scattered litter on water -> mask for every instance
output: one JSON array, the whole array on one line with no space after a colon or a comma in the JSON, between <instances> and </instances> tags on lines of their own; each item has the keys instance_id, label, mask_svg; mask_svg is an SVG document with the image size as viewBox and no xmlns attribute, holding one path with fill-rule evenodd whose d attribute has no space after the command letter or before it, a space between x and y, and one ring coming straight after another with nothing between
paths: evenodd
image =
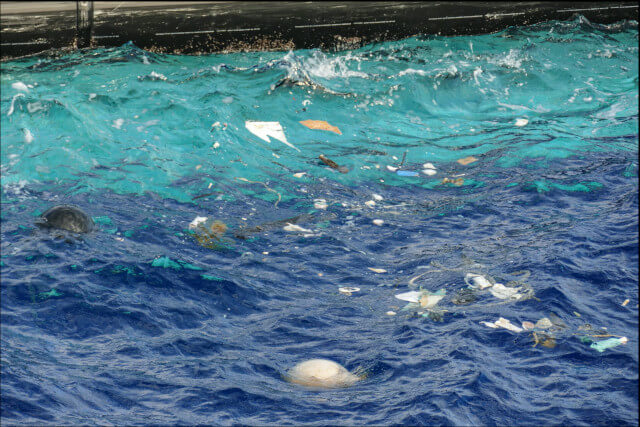
<instances>
[{"instance_id":1,"label":"scattered litter on water","mask_svg":"<svg viewBox=\"0 0 640 427\"><path fill-rule=\"evenodd\" d=\"M462 178L451 179L451 178L446 177L442 179L442 184L446 184L448 183L452 184L456 186L460 186L464 184L464 179Z\"/></svg>"},{"instance_id":2,"label":"scattered litter on water","mask_svg":"<svg viewBox=\"0 0 640 427\"><path fill-rule=\"evenodd\" d=\"M153 267L172 268L178 270L182 268L182 266L178 263L174 261L167 257L160 257L155 259L154 259L151 264Z\"/></svg>"},{"instance_id":3,"label":"scattered litter on water","mask_svg":"<svg viewBox=\"0 0 640 427\"><path fill-rule=\"evenodd\" d=\"M458 163L462 165L467 165L477 161L478 159L472 156L467 156L469 157L462 158L457 160L457 164Z\"/></svg>"},{"instance_id":4,"label":"scattered litter on water","mask_svg":"<svg viewBox=\"0 0 640 427\"><path fill-rule=\"evenodd\" d=\"M478 274L471 273L467 273L464 278L465 282L469 287L473 288L477 288L484 289L493 285L483 276ZM469 283L470 280L474 284Z\"/></svg>"},{"instance_id":5,"label":"scattered litter on water","mask_svg":"<svg viewBox=\"0 0 640 427\"><path fill-rule=\"evenodd\" d=\"M396 298L400 300L414 303L418 304L423 293L420 291L409 291L411 292L407 292L400 294L395 295L395 299Z\"/></svg>"},{"instance_id":6,"label":"scattered litter on water","mask_svg":"<svg viewBox=\"0 0 640 427\"><path fill-rule=\"evenodd\" d=\"M330 125L327 121L313 120L299 121L304 126L309 128L309 129L330 131L341 135L342 133L337 126Z\"/></svg>"},{"instance_id":7,"label":"scattered litter on water","mask_svg":"<svg viewBox=\"0 0 640 427\"><path fill-rule=\"evenodd\" d=\"M383 199L383 197L381 195L377 194L373 193L375 194L372 194L372 198L377 201L382 201Z\"/></svg>"},{"instance_id":8,"label":"scattered litter on water","mask_svg":"<svg viewBox=\"0 0 640 427\"><path fill-rule=\"evenodd\" d=\"M522 298L524 294L517 293L520 288L514 287L507 287L500 283L495 283L489 290L492 295L497 298L502 299L507 299L518 300Z\"/></svg>"},{"instance_id":9,"label":"scattered litter on water","mask_svg":"<svg viewBox=\"0 0 640 427\"><path fill-rule=\"evenodd\" d=\"M325 164L331 168L335 170L337 170L341 173L346 173L349 171L348 168L344 167L345 166L340 166L335 162L332 160L321 154L320 156L319 154L319 159Z\"/></svg>"},{"instance_id":10,"label":"scattered litter on water","mask_svg":"<svg viewBox=\"0 0 640 427\"><path fill-rule=\"evenodd\" d=\"M262 184L268 191L276 193L279 199L275 202L274 207L277 207L278 204L281 200L281 194L275 190L270 188L266 183L258 181L252 181L242 177L236 177L235 179L246 182L251 183L253 183Z\"/></svg>"},{"instance_id":11,"label":"scattered litter on water","mask_svg":"<svg viewBox=\"0 0 640 427\"><path fill-rule=\"evenodd\" d=\"M503 328L518 333L522 331L523 329L513 324L507 319L501 317L494 322L481 321L480 323L491 328Z\"/></svg>"},{"instance_id":12,"label":"scattered litter on water","mask_svg":"<svg viewBox=\"0 0 640 427\"><path fill-rule=\"evenodd\" d=\"M522 324L522 328L526 330L531 330L535 328L535 324L529 321L523 321Z\"/></svg>"}]
</instances>

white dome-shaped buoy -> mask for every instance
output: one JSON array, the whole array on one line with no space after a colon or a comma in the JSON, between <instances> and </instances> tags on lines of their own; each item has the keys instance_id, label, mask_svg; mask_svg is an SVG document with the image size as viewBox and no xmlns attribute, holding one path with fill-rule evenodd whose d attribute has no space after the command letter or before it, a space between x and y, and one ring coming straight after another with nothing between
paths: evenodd
<instances>
[{"instance_id":1,"label":"white dome-shaped buoy","mask_svg":"<svg viewBox=\"0 0 640 427\"><path fill-rule=\"evenodd\" d=\"M300 363L295 366L288 372L287 379L290 382L310 387L332 388L347 387L352 385L362 378L353 374L336 362L324 359L312 359Z\"/></svg>"}]
</instances>

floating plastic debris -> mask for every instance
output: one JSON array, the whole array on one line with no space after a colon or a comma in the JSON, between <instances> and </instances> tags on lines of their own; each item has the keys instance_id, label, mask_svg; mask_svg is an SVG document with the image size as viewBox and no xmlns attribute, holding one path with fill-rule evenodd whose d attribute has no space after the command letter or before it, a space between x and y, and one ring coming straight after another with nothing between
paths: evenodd
<instances>
[{"instance_id":1,"label":"floating plastic debris","mask_svg":"<svg viewBox=\"0 0 640 427\"><path fill-rule=\"evenodd\" d=\"M304 177L302 176L306 175L306 172L301 172L293 174L294 177L299 178Z\"/></svg>"},{"instance_id":2,"label":"floating plastic debris","mask_svg":"<svg viewBox=\"0 0 640 427\"><path fill-rule=\"evenodd\" d=\"M448 183L452 184L456 186L460 186L464 184L464 179L462 178L456 178L455 180L447 177L446 177L442 179L442 184L446 184Z\"/></svg>"},{"instance_id":3,"label":"floating plastic debris","mask_svg":"<svg viewBox=\"0 0 640 427\"><path fill-rule=\"evenodd\" d=\"M400 176L412 176L410 177L418 176L419 174L418 172L412 171L403 170L399 170L395 173Z\"/></svg>"},{"instance_id":4,"label":"floating plastic debris","mask_svg":"<svg viewBox=\"0 0 640 427\"><path fill-rule=\"evenodd\" d=\"M279 122L268 122L250 121L246 121L245 126L249 131L263 140L270 143L270 136L299 151L299 149L288 142L285 135L282 127Z\"/></svg>"},{"instance_id":5,"label":"floating plastic debris","mask_svg":"<svg viewBox=\"0 0 640 427\"><path fill-rule=\"evenodd\" d=\"M191 221L189 225L189 229L194 230L202 223L207 222L205 221L209 218L207 217L202 217L198 216Z\"/></svg>"},{"instance_id":6,"label":"floating plastic debris","mask_svg":"<svg viewBox=\"0 0 640 427\"><path fill-rule=\"evenodd\" d=\"M309 128L309 129L330 131L341 135L342 134L338 127L331 125L327 121L313 120L306 120L298 122L304 126Z\"/></svg>"},{"instance_id":7,"label":"floating plastic debris","mask_svg":"<svg viewBox=\"0 0 640 427\"><path fill-rule=\"evenodd\" d=\"M445 294L445 290L441 290L434 293L431 293L427 291L423 291L423 295L421 297L419 301L422 308L430 309L434 307L444 298Z\"/></svg>"},{"instance_id":8,"label":"floating plastic debris","mask_svg":"<svg viewBox=\"0 0 640 427\"><path fill-rule=\"evenodd\" d=\"M434 169L425 169L421 171L423 172L422 173L429 176L435 175L438 172Z\"/></svg>"},{"instance_id":9,"label":"floating plastic debris","mask_svg":"<svg viewBox=\"0 0 640 427\"><path fill-rule=\"evenodd\" d=\"M524 118L517 118L515 122L515 126L522 127L528 124L528 119Z\"/></svg>"},{"instance_id":10,"label":"floating plastic debris","mask_svg":"<svg viewBox=\"0 0 640 427\"><path fill-rule=\"evenodd\" d=\"M428 169L436 169L434 165L431 163L425 163L424 165L423 163L423 168Z\"/></svg>"},{"instance_id":11,"label":"floating plastic debris","mask_svg":"<svg viewBox=\"0 0 640 427\"><path fill-rule=\"evenodd\" d=\"M462 165L467 165L477 161L478 159L472 156L467 156L469 157L462 158L457 160L457 164L458 163Z\"/></svg>"},{"instance_id":12,"label":"floating plastic debris","mask_svg":"<svg viewBox=\"0 0 640 427\"><path fill-rule=\"evenodd\" d=\"M467 273L464 278L465 282L469 287L474 288L484 289L493 286L484 276L477 274L471 273ZM470 281L474 284L469 283Z\"/></svg>"},{"instance_id":13,"label":"floating plastic debris","mask_svg":"<svg viewBox=\"0 0 640 427\"><path fill-rule=\"evenodd\" d=\"M182 268L182 266L178 263L174 261L167 257L160 257L155 259L154 259L151 264L153 267L172 268L177 270Z\"/></svg>"},{"instance_id":14,"label":"floating plastic debris","mask_svg":"<svg viewBox=\"0 0 640 427\"><path fill-rule=\"evenodd\" d=\"M386 273L387 271L387 270L379 268L376 268L368 267L368 269L376 273Z\"/></svg>"},{"instance_id":15,"label":"floating plastic debris","mask_svg":"<svg viewBox=\"0 0 640 427\"><path fill-rule=\"evenodd\" d=\"M338 165L337 163L332 160L321 154L320 156L319 154L319 159L325 164L335 170L337 170L342 173L346 173L350 170L349 169L343 166Z\"/></svg>"},{"instance_id":16,"label":"floating plastic debris","mask_svg":"<svg viewBox=\"0 0 640 427\"><path fill-rule=\"evenodd\" d=\"M302 227L295 224L287 223L282 229L288 232L299 232L312 233L313 231Z\"/></svg>"},{"instance_id":17,"label":"floating plastic debris","mask_svg":"<svg viewBox=\"0 0 640 427\"><path fill-rule=\"evenodd\" d=\"M372 194L372 198L377 201L382 201L383 199L384 198L380 195L376 194Z\"/></svg>"},{"instance_id":18,"label":"floating plastic debris","mask_svg":"<svg viewBox=\"0 0 640 427\"><path fill-rule=\"evenodd\" d=\"M627 299L620 305L625 306L631 301L628 299Z\"/></svg>"},{"instance_id":19,"label":"floating plastic debris","mask_svg":"<svg viewBox=\"0 0 640 427\"><path fill-rule=\"evenodd\" d=\"M371 208L373 208L376 204L374 200L370 200L365 202L365 205Z\"/></svg>"},{"instance_id":20,"label":"floating plastic debris","mask_svg":"<svg viewBox=\"0 0 640 427\"><path fill-rule=\"evenodd\" d=\"M400 300L415 303L419 303L422 296L422 292L420 291L409 291L411 292L407 292L400 294L394 295L394 297Z\"/></svg>"},{"instance_id":21,"label":"floating plastic debris","mask_svg":"<svg viewBox=\"0 0 640 427\"><path fill-rule=\"evenodd\" d=\"M290 370L285 377L287 381L309 387L332 388L347 387L352 385L363 378L350 372L345 368L337 363L326 359L313 359L299 363Z\"/></svg>"},{"instance_id":22,"label":"floating plastic debris","mask_svg":"<svg viewBox=\"0 0 640 427\"><path fill-rule=\"evenodd\" d=\"M606 340L595 342L590 345L590 348L594 349L602 353L604 350L612 348L627 343L628 341L627 337L621 337L619 338L610 338Z\"/></svg>"},{"instance_id":23,"label":"floating plastic debris","mask_svg":"<svg viewBox=\"0 0 640 427\"><path fill-rule=\"evenodd\" d=\"M22 82L15 82L11 84L11 86L12 88L19 91L28 92L29 90L27 86L27 85Z\"/></svg>"},{"instance_id":24,"label":"floating plastic debris","mask_svg":"<svg viewBox=\"0 0 640 427\"><path fill-rule=\"evenodd\" d=\"M356 287L340 287L339 290L339 292L347 295L350 295L355 292L359 292L360 290L360 288Z\"/></svg>"},{"instance_id":25,"label":"floating plastic debris","mask_svg":"<svg viewBox=\"0 0 640 427\"><path fill-rule=\"evenodd\" d=\"M32 134L29 129L24 128L23 131L23 140L25 143L29 143L33 142L34 138Z\"/></svg>"},{"instance_id":26,"label":"floating plastic debris","mask_svg":"<svg viewBox=\"0 0 640 427\"><path fill-rule=\"evenodd\" d=\"M497 321L493 322L481 321L480 323L486 326L493 328L502 328L510 330L518 333L522 331L523 329L515 325L514 325L507 319L500 317Z\"/></svg>"},{"instance_id":27,"label":"floating plastic debris","mask_svg":"<svg viewBox=\"0 0 640 427\"><path fill-rule=\"evenodd\" d=\"M396 167L392 167L394 166L387 165L386 167L389 171L394 172L395 172L399 169Z\"/></svg>"},{"instance_id":28,"label":"floating plastic debris","mask_svg":"<svg viewBox=\"0 0 640 427\"><path fill-rule=\"evenodd\" d=\"M522 328L526 330L530 330L534 329L535 325L532 322L528 321L523 321L522 324Z\"/></svg>"},{"instance_id":29,"label":"floating plastic debris","mask_svg":"<svg viewBox=\"0 0 640 427\"><path fill-rule=\"evenodd\" d=\"M318 209L322 209L325 210L328 206L327 201L324 199L314 199L314 208Z\"/></svg>"},{"instance_id":30,"label":"floating plastic debris","mask_svg":"<svg viewBox=\"0 0 640 427\"><path fill-rule=\"evenodd\" d=\"M548 329L552 327L553 325L551 321L548 318L544 317L537 321L535 325L535 328L540 329Z\"/></svg>"},{"instance_id":31,"label":"floating plastic debris","mask_svg":"<svg viewBox=\"0 0 640 427\"><path fill-rule=\"evenodd\" d=\"M227 104L229 104L233 102L234 101L233 97L229 96L222 98L222 103Z\"/></svg>"},{"instance_id":32,"label":"floating plastic debris","mask_svg":"<svg viewBox=\"0 0 640 427\"><path fill-rule=\"evenodd\" d=\"M121 129L122 126L124 122L124 119L120 118L114 120L112 127L116 128L117 129Z\"/></svg>"},{"instance_id":33,"label":"floating plastic debris","mask_svg":"<svg viewBox=\"0 0 640 427\"><path fill-rule=\"evenodd\" d=\"M371 222L374 222L372 223L378 226L382 226L384 223L385 222L381 219L375 219Z\"/></svg>"},{"instance_id":34,"label":"floating plastic debris","mask_svg":"<svg viewBox=\"0 0 640 427\"><path fill-rule=\"evenodd\" d=\"M391 316L395 316L397 313L394 311L388 311L384 314Z\"/></svg>"},{"instance_id":35,"label":"floating plastic debris","mask_svg":"<svg viewBox=\"0 0 640 427\"><path fill-rule=\"evenodd\" d=\"M512 299L516 300L521 299L523 295L518 293L519 288L507 287L499 283L495 283L489 290L494 297L501 299Z\"/></svg>"}]
</instances>

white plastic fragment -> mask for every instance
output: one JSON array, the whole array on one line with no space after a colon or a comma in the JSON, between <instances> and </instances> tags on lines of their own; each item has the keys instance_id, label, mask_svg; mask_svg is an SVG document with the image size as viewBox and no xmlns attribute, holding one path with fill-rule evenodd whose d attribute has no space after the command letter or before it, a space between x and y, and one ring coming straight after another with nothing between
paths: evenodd
<instances>
[{"instance_id":1,"label":"white plastic fragment","mask_svg":"<svg viewBox=\"0 0 640 427\"><path fill-rule=\"evenodd\" d=\"M411 291L403 293L399 294L393 296L400 300L409 302L418 303L420 302L420 298L422 297L422 292L418 291Z\"/></svg>"},{"instance_id":2,"label":"white plastic fragment","mask_svg":"<svg viewBox=\"0 0 640 427\"><path fill-rule=\"evenodd\" d=\"M540 329L547 329L553 326L552 322L547 318L545 317L537 321L535 325L535 328Z\"/></svg>"},{"instance_id":3,"label":"white plastic fragment","mask_svg":"<svg viewBox=\"0 0 640 427\"><path fill-rule=\"evenodd\" d=\"M372 208L376 205L375 201L371 200L367 201L366 200L365 205L366 205L371 208Z\"/></svg>"},{"instance_id":4,"label":"white plastic fragment","mask_svg":"<svg viewBox=\"0 0 640 427\"><path fill-rule=\"evenodd\" d=\"M319 209L321 209L325 210L328 206L328 205L325 199L314 199L314 208Z\"/></svg>"},{"instance_id":5,"label":"white plastic fragment","mask_svg":"<svg viewBox=\"0 0 640 427\"><path fill-rule=\"evenodd\" d=\"M114 120L112 127L114 127L117 129L121 129L122 126L124 122L124 119L120 118Z\"/></svg>"},{"instance_id":6,"label":"white plastic fragment","mask_svg":"<svg viewBox=\"0 0 640 427\"><path fill-rule=\"evenodd\" d=\"M382 219L375 219L371 222L376 225L381 226L385 223L384 222Z\"/></svg>"},{"instance_id":7,"label":"white plastic fragment","mask_svg":"<svg viewBox=\"0 0 640 427\"><path fill-rule=\"evenodd\" d=\"M524 118L517 118L515 122L515 126L522 127L528 124L528 119Z\"/></svg>"},{"instance_id":8,"label":"white plastic fragment","mask_svg":"<svg viewBox=\"0 0 640 427\"><path fill-rule=\"evenodd\" d=\"M503 328L517 333L522 332L523 329L515 325L514 325L507 319L500 317L497 321L493 322L491 322L481 321L480 323L486 326L493 328Z\"/></svg>"},{"instance_id":9,"label":"white plastic fragment","mask_svg":"<svg viewBox=\"0 0 640 427\"><path fill-rule=\"evenodd\" d=\"M355 292L359 292L360 290L360 288L356 287L340 287L339 290L339 292L345 294L350 295Z\"/></svg>"},{"instance_id":10,"label":"white plastic fragment","mask_svg":"<svg viewBox=\"0 0 640 427\"><path fill-rule=\"evenodd\" d=\"M425 163L424 165L423 163L423 168L428 169L436 169L434 165L431 163Z\"/></svg>"},{"instance_id":11,"label":"white plastic fragment","mask_svg":"<svg viewBox=\"0 0 640 427\"><path fill-rule=\"evenodd\" d=\"M379 201L383 200L383 197L380 195L374 193L373 195L372 193L372 198L377 201Z\"/></svg>"},{"instance_id":12,"label":"white plastic fragment","mask_svg":"<svg viewBox=\"0 0 640 427\"><path fill-rule=\"evenodd\" d=\"M431 176L436 174L438 172L434 169L426 169L422 170L422 173L428 176Z\"/></svg>"},{"instance_id":13,"label":"white plastic fragment","mask_svg":"<svg viewBox=\"0 0 640 427\"><path fill-rule=\"evenodd\" d=\"M250 121L246 121L245 124L246 127L249 131L263 140L270 143L270 136L297 150L297 151L301 151L299 149L291 144L287 140L282 127L279 122L266 122Z\"/></svg>"},{"instance_id":14,"label":"white plastic fragment","mask_svg":"<svg viewBox=\"0 0 640 427\"><path fill-rule=\"evenodd\" d=\"M189 229L192 230L194 230L198 228L199 224L203 223L207 221L208 217L204 217L198 216L189 224Z\"/></svg>"},{"instance_id":15,"label":"white plastic fragment","mask_svg":"<svg viewBox=\"0 0 640 427\"><path fill-rule=\"evenodd\" d=\"M29 129L24 128L23 131L24 136L23 139L25 143L31 143L34 139L33 135L32 134Z\"/></svg>"},{"instance_id":16,"label":"white plastic fragment","mask_svg":"<svg viewBox=\"0 0 640 427\"><path fill-rule=\"evenodd\" d=\"M471 273L467 273L464 280L467 285L473 288L478 288L483 289L493 286L484 276L477 274ZM474 284L469 283L470 281Z\"/></svg>"},{"instance_id":17,"label":"white plastic fragment","mask_svg":"<svg viewBox=\"0 0 640 427\"><path fill-rule=\"evenodd\" d=\"M427 293L423 293L423 294L419 301L421 306L424 308L430 309L431 308L438 304L438 302L444 298L444 295L432 294Z\"/></svg>"},{"instance_id":18,"label":"white plastic fragment","mask_svg":"<svg viewBox=\"0 0 640 427\"><path fill-rule=\"evenodd\" d=\"M283 227L284 230L290 232L299 232L312 233L313 231L299 226L294 224L287 223L287 225Z\"/></svg>"},{"instance_id":19,"label":"white plastic fragment","mask_svg":"<svg viewBox=\"0 0 640 427\"><path fill-rule=\"evenodd\" d=\"M397 314L396 312L392 311L388 311L384 314L391 316L393 316Z\"/></svg>"},{"instance_id":20,"label":"white plastic fragment","mask_svg":"<svg viewBox=\"0 0 640 427\"><path fill-rule=\"evenodd\" d=\"M11 84L11 86L12 88L19 91L28 92L29 90L27 86L27 85L22 82L15 82Z\"/></svg>"},{"instance_id":21,"label":"white plastic fragment","mask_svg":"<svg viewBox=\"0 0 640 427\"><path fill-rule=\"evenodd\" d=\"M293 177L299 178L303 177L306 173L307 172L299 172L292 175L295 176Z\"/></svg>"},{"instance_id":22,"label":"white plastic fragment","mask_svg":"<svg viewBox=\"0 0 640 427\"><path fill-rule=\"evenodd\" d=\"M517 292L519 288L515 288L507 287L500 283L496 283L490 289L491 294L495 297L501 299L519 299L523 296Z\"/></svg>"},{"instance_id":23,"label":"white plastic fragment","mask_svg":"<svg viewBox=\"0 0 640 427\"><path fill-rule=\"evenodd\" d=\"M376 268L368 267L368 269L376 273L385 273L388 272L384 269L380 268Z\"/></svg>"},{"instance_id":24,"label":"white plastic fragment","mask_svg":"<svg viewBox=\"0 0 640 427\"><path fill-rule=\"evenodd\" d=\"M386 167L389 171L394 172L395 172L399 169L396 167L392 167L394 166L387 165Z\"/></svg>"}]
</instances>

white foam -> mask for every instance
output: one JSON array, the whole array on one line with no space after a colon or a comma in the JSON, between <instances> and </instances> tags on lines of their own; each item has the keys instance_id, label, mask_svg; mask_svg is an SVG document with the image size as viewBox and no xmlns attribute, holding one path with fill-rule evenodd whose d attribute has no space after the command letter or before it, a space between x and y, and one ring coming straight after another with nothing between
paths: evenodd
<instances>
[{"instance_id":1,"label":"white foam","mask_svg":"<svg viewBox=\"0 0 640 427\"><path fill-rule=\"evenodd\" d=\"M11 86L12 88L19 91L28 92L29 90L27 86L27 85L22 82L15 82L11 84Z\"/></svg>"},{"instance_id":2,"label":"white foam","mask_svg":"<svg viewBox=\"0 0 640 427\"><path fill-rule=\"evenodd\" d=\"M22 94L16 94L12 99L9 110L7 113L7 116L9 116L13 114L14 110L14 104L16 99L20 97L24 97L26 95Z\"/></svg>"},{"instance_id":3,"label":"white foam","mask_svg":"<svg viewBox=\"0 0 640 427\"><path fill-rule=\"evenodd\" d=\"M120 118L114 120L112 127L114 127L117 129L121 129L122 126L124 122L124 119Z\"/></svg>"},{"instance_id":4,"label":"white foam","mask_svg":"<svg viewBox=\"0 0 640 427\"><path fill-rule=\"evenodd\" d=\"M24 128L23 131L24 137L23 139L25 143L30 143L35 139L29 129Z\"/></svg>"}]
</instances>

